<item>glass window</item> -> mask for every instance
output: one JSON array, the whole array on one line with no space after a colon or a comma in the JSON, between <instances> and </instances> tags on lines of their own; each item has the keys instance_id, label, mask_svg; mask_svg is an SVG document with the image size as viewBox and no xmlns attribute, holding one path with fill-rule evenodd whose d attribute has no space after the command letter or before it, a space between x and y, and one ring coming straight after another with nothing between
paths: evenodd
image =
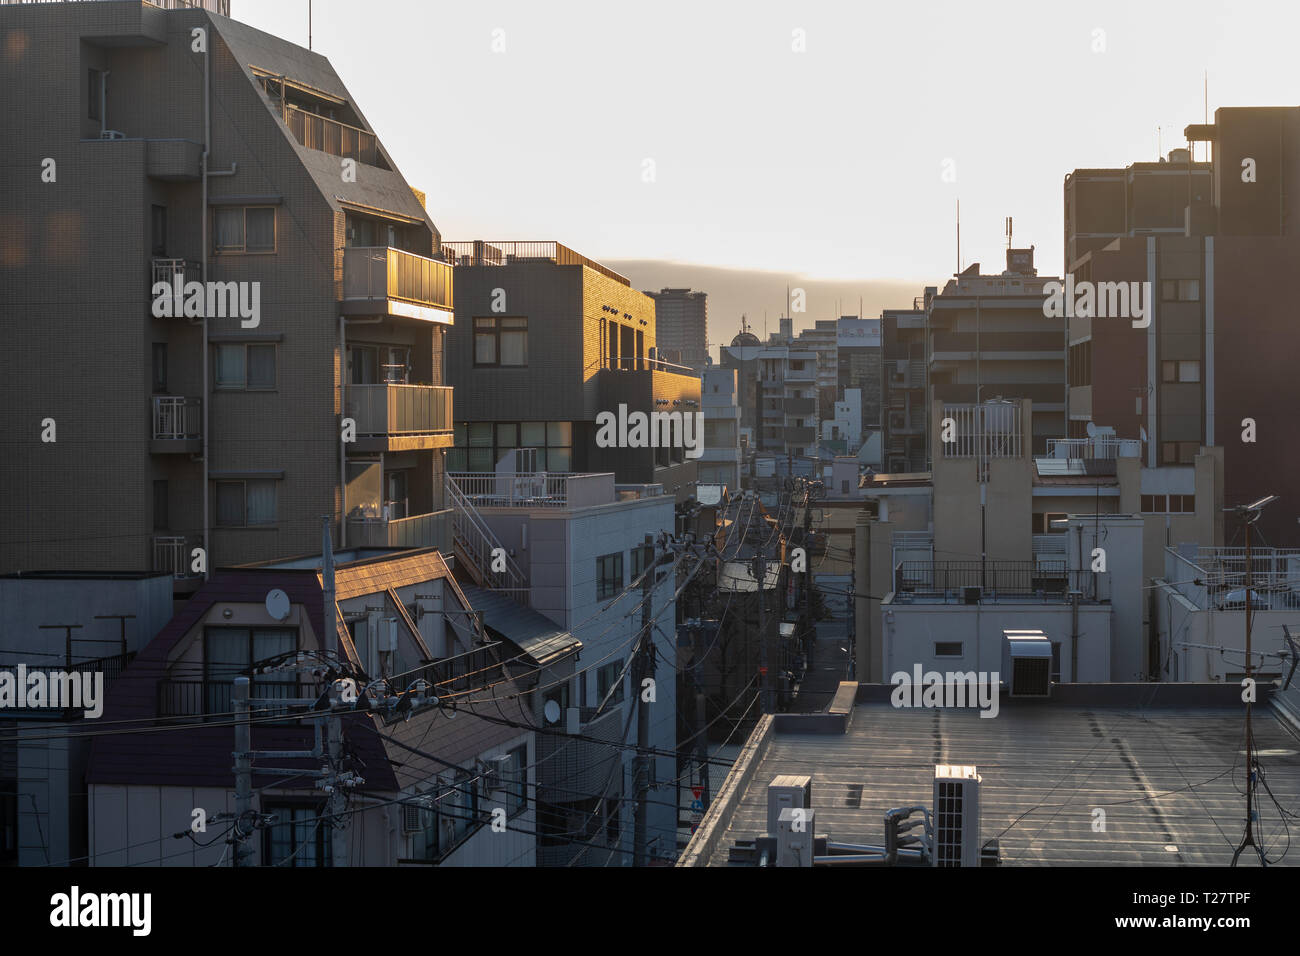
<instances>
[{"instance_id":1,"label":"glass window","mask_svg":"<svg viewBox=\"0 0 1300 956\"><path fill-rule=\"evenodd\" d=\"M504 366L527 366L527 320L523 318L502 318L501 323L501 353L500 364Z\"/></svg>"},{"instance_id":2,"label":"glass window","mask_svg":"<svg viewBox=\"0 0 1300 956\"><path fill-rule=\"evenodd\" d=\"M510 423L496 425L496 444L499 449L512 449L517 447L518 429L517 424Z\"/></svg>"},{"instance_id":3,"label":"glass window","mask_svg":"<svg viewBox=\"0 0 1300 956\"><path fill-rule=\"evenodd\" d=\"M507 816L512 818L527 808L528 798L527 745L523 745L510 751L507 755L510 761L508 768L509 777L507 789Z\"/></svg>"},{"instance_id":4,"label":"glass window","mask_svg":"<svg viewBox=\"0 0 1300 956\"><path fill-rule=\"evenodd\" d=\"M554 473L568 473L572 472L571 450L567 448L552 448L547 450L544 470Z\"/></svg>"},{"instance_id":5,"label":"glass window","mask_svg":"<svg viewBox=\"0 0 1300 956\"><path fill-rule=\"evenodd\" d=\"M623 572L623 556L622 552L600 556L597 560L597 600L603 600L614 597L624 587Z\"/></svg>"},{"instance_id":6,"label":"glass window","mask_svg":"<svg viewBox=\"0 0 1300 956\"><path fill-rule=\"evenodd\" d=\"M525 422L521 424L521 447L532 447L541 448L546 446L546 424L541 422Z\"/></svg>"},{"instance_id":7,"label":"glass window","mask_svg":"<svg viewBox=\"0 0 1300 956\"><path fill-rule=\"evenodd\" d=\"M92 120L102 120L101 106L103 75L102 71L91 68L88 73L88 118Z\"/></svg>"},{"instance_id":8,"label":"glass window","mask_svg":"<svg viewBox=\"0 0 1300 956\"><path fill-rule=\"evenodd\" d=\"M247 389L274 389L276 385L276 346L271 344L248 345L247 367L248 371Z\"/></svg>"},{"instance_id":9,"label":"glass window","mask_svg":"<svg viewBox=\"0 0 1300 956\"><path fill-rule=\"evenodd\" d=\"M274 252L276 247L275 207L267 206L258 207L226 206L213 208L213 244L215 252Z\"/></svg>"},{"instance_id":10,"label":"glass window","mask_svg":"<svg viewBox=\"0 0 1300 956\"><path fill-rule=\"evenodd\" d=\"M623 703L624 695L624 685L622 678L623 660L616 660L602 666L597 670L597 705L604 701L611 688L615 689L609 703L613 704Z\"/></svg>"},{"instance_id":11,"label":"glass window","mask_svg":"<svg viewBox=\"0 0 1300 956\"><path fill-rule=\"evenodd\" d=\"M241 527L274 524L277 519L277 488L275 479L238 480L216 481L215 520L218 527Z\"/></svg>"},{"instance_id":12,"label":"glass window","mask_svg":"<svg viewBox=\"0 0 1300 956\"><path fill-rule=\"evenodd\" d=\"M527 365L527 319L522 317L476 317L473 322L475 365L510 367L522 367Z\"/></svg>"},{"instance_id":13,"label":"glass window","mask_svg":"<svg viewBox=\"0 0 1300 956\"><path fill-rule=\"evenodd\" d=\"M548 422L546 425L547 439L546 445L553 447L572 446L572 427L570 422Z\"/></svg>"},{"instance_id":14,"label":"glass window","mask_svg":"<svg viewBox=\"0 0 1300 956\"><path fill-rule=\"evenodd\" d=\"M497 361L496 356L496 339L493 320L476 318L474 322L474 361L476 365L495 365Z\"/></svg>"},{"instance_id":15,"label":"glass window","mask_svg":"<svg viewBox=\"0 0 1300 956\"><path fill-rule=\"evenodd\" d=\"M215 384L217 388L243 388L245 381L245 369L246 349L243 344L218 344L216 348Z\"/></svg>"},{"instance_id":16,"label":"glass window","mask_svg":"<svg viewBox=\"0 0 1300 956\"><path fill-rule=\"evenodd\" d=\"M274 524L277 516L276 497L276 481L272 479L261 479L245 482L247 497L247 522L249 526L256 525Z\"/></svg>"},{"instance_id":17,"label":"glass window","mask_svg":"<svg viewBox=\"0 0 1300 956\"><path fill-rule=\"evenodd\" d=\"M275 207L254 207L246 209L246 241L245 252L265 252L274 251L276 247L275 222Z\"/></svg>"},{"instance_id":18,"label":"glass window","mask_svg":"<svg viewBox=\"0 0 1300 956\"><path fill-rule=\"evenodd\" d=\"M962 642L936 642L935 647L935 657L961 657L963 654L963 647Z\"/></svg>"},{"instance_id":19,"label":"glass window","mask_svg":"<svg viewBox=\"0 0 1300 956\"><path fill-rule=\"evenodd\" d=\"M239 207L216 207L214 211L215 248L217 252L242 250L244 245L244 222L243 209Z\"/></svg>"},{"instance_id":20,"label":"glass window","mask_svg":"<svg viewBox=\"0 0 1300 956\"><path fill-rule=\"evenodd\" d=\"M265 865L291 867L326 867L331 865L330 857L331 847L328 826L314 808L303 806L288 806L267 804L266 811L275 816L277 822L265 828L263 841Z\"/></svg>"},{"instance_id":21,"label":"glass window","mask_svg":"<svg viewBox=\"0 0 1300 956\"><path fill-rule=\"evenodd\" d=\"M234 481L217 481L216 486L216 525L220 527L241 527L245 525L244 497L243 483Z\"/></svg>"},{"instance_id":22,"label":"glass window","mask_svg":"<svg viewBox=\"0 0 1300 956\"><path fill-rule=\"evenodd\" d=\"M1178 381L1185 383L1194 383L1200 381L1200 361L1180 361L1178 364Z\"/></svg>"},{"instance_id":23,"label":"glass window","mask_svg":"<svg viewBox=\"0 0 1300 956\"><path fill-rule=\"evenodd\" d=\"M1181 301L1197 301L1200 299L1198 279L1177 279L1178 291L1178 299Z\"/></svg>"}]
</instances>

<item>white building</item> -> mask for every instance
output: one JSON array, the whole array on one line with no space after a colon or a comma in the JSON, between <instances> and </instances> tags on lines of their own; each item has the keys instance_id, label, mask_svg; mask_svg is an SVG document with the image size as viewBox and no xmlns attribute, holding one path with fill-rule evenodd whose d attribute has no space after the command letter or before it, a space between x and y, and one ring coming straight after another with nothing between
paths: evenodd
<instances>
[{"instance_id":1,"label":"white building","mask_svg":"<svg viewBox=\"0 0 1300 956\"><path fill-rule=\"evenodd\" d=\"M699 484L720 484L739 489L741 457L740 434L741 411L738 400L738 371L733 368L709 367L702 374L701 399L704 417L704 451L697 464Z\"/></svg>"},{"instance_id":2,"label":"white building","mask_svg":"<svg viewBox=\"0 0 1300 956\"><path fill-rule=\"evenodd\" d=\"M845 440L847 453L854 455L862 444L862 394L860 389L853 388L844 390L844 399L835 402L833 417L822 422L822 441Z\"/></svg>"}]
</instances>

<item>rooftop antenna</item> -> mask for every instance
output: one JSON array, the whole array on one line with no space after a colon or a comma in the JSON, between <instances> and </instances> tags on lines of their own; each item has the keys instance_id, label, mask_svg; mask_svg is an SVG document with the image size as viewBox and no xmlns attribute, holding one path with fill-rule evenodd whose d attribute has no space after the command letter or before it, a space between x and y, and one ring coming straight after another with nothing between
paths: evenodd
<instances>
[{"instance_id":1,"label":"rooftop antenna","mask_svg":"<svg viewBox=\"0 0 1300 956\"><path fill-rule=\"evenodd\" d=\"M1012 248L1013 226L1013 217L1006 217L1006 230L1007 246L1008 250Z\"/></svg>"},{"instance_id":2,"label":"rooftop antenna","mask_svg":"<svg viewBox=\"0 0 1300 956\"><path fill-rule=\"evenodd\" d=\"M309 52L312 48L312 0L308 0L309 22Z\"/></svg>"},{"instance_id":3,"label":"rooftop antenna","mask_svg":"<svg viewBox=\"0 0 1300 956\"><path fill-rule=\"evenodd\" d=\"M1252 503L1225 510L1234 512L1245 522L1245 674L1247 686L1253 691L1251 635L1253 615L1252 528L1259 518L1263 508L1279 498L1274 495L1268 495ZM1256 771L1252 727L1252 693L1246 696L1246 762L1246 808L1245 831L1241 842L1233 854L1231 865L1235 867L1240 856L1247 846L1253 847L1258 855L1262 866L1267 867L1268 861L1263 848L1256 843L1253 834L1253 825L1255 812L1253 800L1256 782Z\"/></svg>"}]
</instances>

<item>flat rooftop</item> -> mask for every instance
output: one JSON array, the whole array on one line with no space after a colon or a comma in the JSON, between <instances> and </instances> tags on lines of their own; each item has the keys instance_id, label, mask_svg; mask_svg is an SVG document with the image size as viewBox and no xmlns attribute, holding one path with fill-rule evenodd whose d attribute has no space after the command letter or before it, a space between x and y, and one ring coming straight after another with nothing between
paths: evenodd
<instances>
[{"instance_id":1,"label":"flat rooftop","mask_svg":"<svg viewBox=\"0 0 1300 956\"><path fill-rule=\"evenodd\" d=\"M883 844L883 815L888 808L931 803L935 764L975 764L981 777L981 841L998 840L1002 865L1156 866L1227 865L1243 832L1243 708L1228 704L1237 689L1220 685L1065 685L1056 700L1015 702L1003 696L997 717L982 719L974 709L894 709L879 686L862 687L846 733L790 733L777 718L766 751L746 788L738 795L731 821L707 857L708 866L727 866L733 843L765 835L768 785L779 774L811 775L816 832L839 842ZM1256 745L1269 787L1283 806L1294 807L1300 795L1300 740L1268 704L1254 707ZM1269 794L1260 788L1263 805L1257 830L1272 862L1281 857L1288 839ZM1106 811L1105 832L1093 830L1094 808ZM1300 854L1290 854L1281 863L1300 863Z\"/></svg>"}]
</instances>

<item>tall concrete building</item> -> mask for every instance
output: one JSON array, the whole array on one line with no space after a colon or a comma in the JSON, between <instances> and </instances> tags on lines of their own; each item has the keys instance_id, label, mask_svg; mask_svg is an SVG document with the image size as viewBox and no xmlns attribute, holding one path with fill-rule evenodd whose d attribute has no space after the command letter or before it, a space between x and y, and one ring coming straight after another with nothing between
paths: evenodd
<instances>
[{"instance_id":1,"label":"tall concrete building","mask_svg":"<svg viewBox=\"0 0 1300 956\"><path fill-rule=\"evenodd\" d=\"M707 293L683 288L665 288L657 292L645 292L655 303L657 331L656 357L668 363L690 367L698 375L708 364Z\"/></svg>"},{"instance_id":2,"label":"tall concrete building","mask_svg":"<svg viewBox=\"0 0 1300 956\"><path fill-rule=\"evenodd\" d=\"M837 397L846 395L848 389L856 389L860 395L858 415L863 428L875 428L881 425L882 376L881 339L881 320L844 316L836 322Z\"/></svg>"},{"instance_id":3,"label":"tall concrete building","mask_svg":"<svg viewBox=\"0 0 1300 956\"><path fill-rule=\"evenodd\" d=\"M446 243L447 256L457 262L457 326L448 337L447 381L462 390L460 406L472 412L457 418L450 472L492 472L510 452L527 449L532 463L518 471L577 472L613 472L621 484L662 484L666 492L685 498L693 493L698 458L684 439L703 441L699 375L651 357L657 345L656 302L616 272L556 242L469 242ZM618 414L622 405L628 414L664 412L691 418L691 435L675 428L673 443L656 447L603 447L598 421L602 413Z\"/></svg>"},{"instance_id":4,"label":"tall concrete building","mask_svg":"<svg viewBox=\"0 0 1300 956\"><path fill-rule=\"evenodd\" d=\"M799 347L813 351L816 356L816 384L819 412L819 425L833 416L834 404L841 394L838 381L837 320L817 320L813 328L803 329L795 341Z\"/></svg>"},{"instance_id":5,"label":"tall concrete building","mask_svg":"<svg viewBox=\"0 0 1300 956\"><path fill-rule=\"evenodd\" d=\"M927 353L927 306L937 293L936 287L927 287L924 296L915 298L912 309L884 310L880 320L880 395L881 455L884 468L889 473L918 473L928 470L929 459L927 439L929 399Z\"/></svg>"},{"instance_id":6,"label":"tall concrete building","mask_svg":"<svg viewBox=\"0 0 1300 956\"><path fill-rule=\"evenodd\" d=\"M739 490L741 473L741 452L740 433L741 411L738 401L738 371L733 368L707 368L702 376L702 403L704 412L705 438L704 453L698 464L700 484L722 484L733 490Z\"/></svg>"},{"instance_id":7,"label":"tall concrete building","mask_svg":"<svg viewBox=\"0 0 1300 956\"><path fill-rule=\"evenodd\" d=\"M123 2L6 4L0 7L5 129L0 151L7 181L0 268L7 304L21 313L0 324L8 364L0 473L0 570L82 568L163 569L188 578L203 547L209 568L319 550L322 515L331 515L335 545L439 544L443 448L452 443L451 391L442 382L442 336L453 319L452 268L439 260L440 233L327 58L229 19L225 0L191 4ZM202 30L207 52L195 52L195 30Z\"/></svg>"},{"instance_id":8,"label":"tall concrete building","mask_svg":"<svg viewBox=\"0 0 1300 956\"><path fill-rule=\"evenodd\" d=\"M1034 404L1033 452L1043 455L1048 439L1064 436L1066 319L1046 315L1044 285L1052 280L1038 276L1033 264L1033 249L1007 249L1007 269L999 275L981 274L977 262L947 283L942 293L928 300L927 346L929 395L931 406L944 403L981 403L990 399L1031 399Z\"/></svg>"},{"instance_id":9,"label":"tall concrete building","mask_svg":"<svg viewBox=\"0 0 1300 956\"><path fill-rule=\"evenodd\" d=\"M1071 317L1069 412L1072 434L1079 435L1090 425L1112 428L1119 438L1144 438L1146 467L1189 466L1205 446L1223 446L1224 504L1232 508L1274 493L1282 499L1265 510L1257 527L1274 547L1300 545L1300 487L1300 424L1285 398L1294 377L1295 331L1290 297L1280 292L1279 277L1289 275L1300 256L1296 203L1300 180L1300 108L1219 108L1212 124L1187 126L1188 145L1207 143L1213 148L1209 162L1192 162L1189 148L1172 151L1167 162L1135 164L1123 170L1077 170L1065 179L1067 273L1076 282L1150 283L1149 321L1143 328L1123 319ZM1237 525L1231 517L1224 535L1231 540ZM1191 489L1181 486L1162 490L1187 495Z\"/></svg>"}]
</instances>

